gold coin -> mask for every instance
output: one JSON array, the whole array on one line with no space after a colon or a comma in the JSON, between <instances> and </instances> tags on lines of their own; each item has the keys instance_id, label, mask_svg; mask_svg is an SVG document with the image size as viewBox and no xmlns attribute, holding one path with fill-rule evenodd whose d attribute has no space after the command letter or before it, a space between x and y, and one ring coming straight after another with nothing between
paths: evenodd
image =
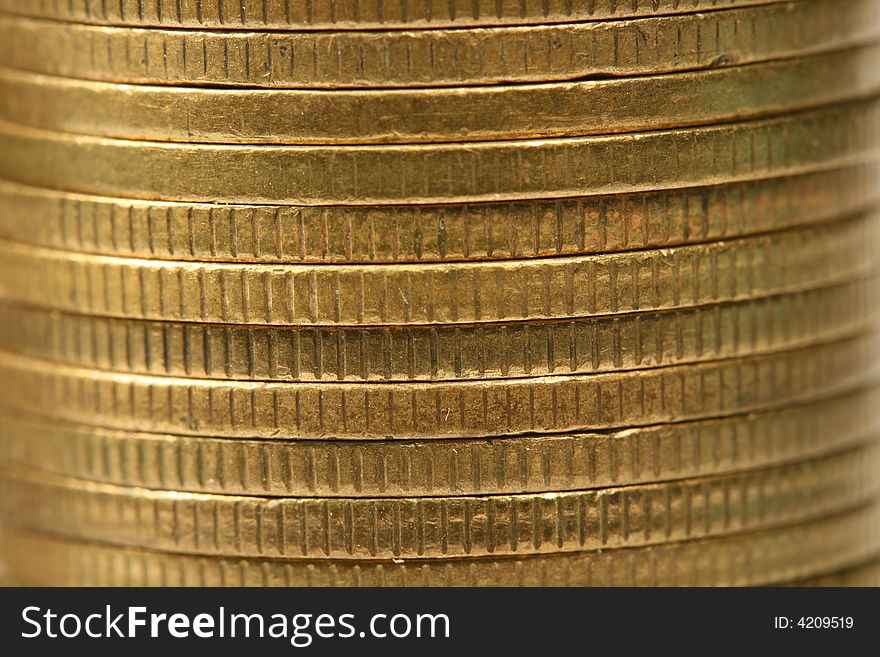
<instances>
[{"instance_id":1,"label":"gold coin","mask_svg":"<svg viewBox=\"0 0 880 657\"><path fill-rule=\"evenodd\" d=\"M830 218L857 214L880 200L880 169L874 161L863 165L793 176L700 188L620 195L523 202L374 207L334 206L244 206L150 202L79 195L33 188L0 181L0 238L66 250L112 255L181 260L301 263L362 263L497 260L632 250L734 238L822 222Z\"/></svg>"},{"instance_id":2,"label":"gold coin","mask_svg":"<svg viewBox=\"0 0 880 657\"><path fill-rule=\"evenodd\" d=\"M880 423L876 409L880 399L878 388L867 388L825 400L742 416L584 434L510 436L495 440L387 441L329 441L238 440L111 430L57 422L6 411L0 424L0 462L108 484L185 492L304 497L378 497L420 495L506 494L566 491L703 477L809 459L857 446L877 435Z\"/></svg>"},{"instance_id":3,"label":"gold coin","mask_svg":"<svg viewBox=\"0 0 880 657\"><path fill-rule=\"evenodd\" d=\"M105 0L72 0L50 3L27 0L0 0L0 10L21 15L95 24L162 27L205 27L221 29L402 29L559 23L650 15L664 15L763 4L776 0L676 0L637 0L630 2L615 0L401 0L394 2L383 0L335 0L331 2L315 2L311 0L218 0L212 3L201 0L118 0L112 3Z\"/></svg>"},{"instance_id":4,"label":"gold coin","mask_svg":"<svg viewBox=\"0 0 880 657\"><path fill-rule=\"evenodd\" d=\"M876 558L868 562L845 570L822 575L812 578L795 582L792 586L813 587L880 587L880 559Z\"/></svg>"},{"instance_id":5,"label":"gold coin","mask_svg":"<svg viewBox=\"0 0 880 657\"><path fill-rule=\"evenodd\" d=\"M273 381L375 381L460 380L621 371L719 359L789 349L827 341L863 331L877 320L880 307L880 280L874 275L831 287L729 304L702 306L690 309L593 318L523 323L356 328L298 328L125 320L0 304L0 350L30 357L101 370L181 377Z\"/></svg>"},{"instance_id":6,"label":"gold coin","mask_svg":"<svg viewBox=\"0 0 880 657\"><path fill-rule=\"evenodd\" d=\"M848 509L874 498L879 490L880 445L876 443L817 460L711 478L559 493L500 495L487 497L327 498L290 498L195 494L112 486L19 469L0 472L0 516L25 528L92 541L182 553L229 556L349 559L388 558L439 558L492 555L545 554L640 546L719 536L805 521Z\"/></svg>"},{"instance_id":7,"label":"gold coin","mask_svg":"<svg viewBox=\"0 0 880 657\"><path fill-rule=\"evenodd\" d=\"M53 189L128 197L196 202L337 204L418 203L544 198L621 193L696 186L780 176L862 162L873 158L880 142L880 103L874 99L770 119L696 128L608 136L448 144L319 146L213 145L116 140L52 132L0 122L1 177L11 181Z\"/></svg>"},{"instance_id":8,"label":"gold coin","mask_svg":"<svg viewBox=\"0 0 880 657\"><path fill-rule=\"evenodd\" d=\"M841 52L803 58L689 73L566 83L417 90L293 90L189 88L115 84L77 80L0 69L0 116L7 121L52 130L117 138L188 142L295 144L326 143L398 143L572 136L640 131L739 120L851 100L876 93L880 87L880 46L873 45ZM535 107L541 107L540 119L536 122Z\"/></svg>"},{"instance_id":9,"label":"gold coin","mask_svg":"<svg viewBox=\"0 0 880 657\"><path fill-rule=\"evenodd\" d=\"M876 368L879 333L797 350L713 362L620 373L478 381L393 383L235 382L99 372L6 354L0 357L0 392L6 404L15 410L108 428L239 438L320 439L408 438L445 439L618 428L731 415L834 394L866 382Z\"/></svg>"},{"instance_id":10,"label":"gold coin","mask_svg":"<svg viewBox=\"0 0 880 657\"><path fill-rule=\"evenodd\" d=\"M12 577L4 563L0 562L0 588L17 587L26 585L22 582ZM0 532L2 532L2 528L0 528ZM2 558L1 554L0 558Z\"/></svg>"},{"instance_id":11,"label":"gold coin","mask_svg":"<svg viewBox=\"0 0 880 657\"><path fill-rule=\"evenodd\" d=\"M302 560L226 558L173 554L80 542L6 527L0 532L0 550L13 574L35 584L121 586L686 586L763 585L785 582L857 564L875 555L880 547L880 508L875 502L853 511L811 522L713 539L688 541L637 548L604 550L555 555L414 560Z\"/></svg>"},{"instance_id":12,"label":"gold coin","mask_svg":"<svg viewBox=\"0 0 880 657\"><path fill-rule=\"evenodd\" d=\"M258 32L201 31L83 25L0 15L0 65L40 73L113 82L307 88L441 86L570 80L599 75L632 75L698 69L778 59L839 49L869 41L880 35L880 2L876 0L812 0L805 2L763 5L703 13L557 25L414 31Z\"/></svg>"},{"instance_id":13,"label":"gold coin","mask_svg":"<svg viewBox=\"0 0 880 657\"><path fill-rule=\"evenodd\" d=\"M0 241L0 297L10 301L82 313L142 319L299 326L351 326L457 324L578 317L689 307L710 303L741 300L825 286L871 273L876 257L874 245L880 223L875 213L834 223L747 238L666 249L561 258L472 263L361 265L285 265L181 262L115 258L60 251Z\"/></svg>"}]
</instances>

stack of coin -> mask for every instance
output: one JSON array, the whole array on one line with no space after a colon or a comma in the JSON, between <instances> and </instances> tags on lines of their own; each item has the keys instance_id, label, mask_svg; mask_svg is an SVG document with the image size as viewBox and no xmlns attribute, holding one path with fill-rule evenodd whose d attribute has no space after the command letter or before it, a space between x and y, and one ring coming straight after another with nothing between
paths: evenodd
<instances>
[{"instance_id":1,"label":"stack of coin","mask_svg":"<svg viewBox=\"0 0 880 657\"><path fill-rule=\"evenodd\" d=\"M335 0L71 0L67 2L0 0L0 555L15 583L73 585L734 585L876 582L880 552L880 470L876 253L880 128L880 0Z\"/></svg>"}]
</instances>

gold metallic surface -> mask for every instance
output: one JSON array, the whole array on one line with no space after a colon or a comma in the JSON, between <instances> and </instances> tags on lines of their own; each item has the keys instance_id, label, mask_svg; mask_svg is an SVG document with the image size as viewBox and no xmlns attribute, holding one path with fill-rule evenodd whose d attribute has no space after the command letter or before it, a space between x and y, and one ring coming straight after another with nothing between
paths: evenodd
<instances>
[{"instance_id":1,"label":"gold metallic surface","mask_svg":"<svg viewBox=\"0 0 880 657\"><path fill-rule=\"evenodd\" d=\"M876 364L879 334L873 333L829 344L765 355L621 373L479 381L388 383L273 383L174 378L99 372L9 355L0 356L0 394L9 408L63 420L123 430L138 426L149 427L149 431L190 435L309 440L333 438L355 439L408 438L433 439L481 437L618 428L707 418L772 408L829 395L869 383Z\"/></svg>"},{"instance_id":2,"label":"gold metallic surface","mask_svg":"<svg viewBox=\"0 0 880 657\"><path fill-rule=\"evenodd\" d=\"M880 0L0 0L0 585L310 585L315 586L876 585L880 547L880 116Z\"/></svg>"},{"instance_id":3,"label":"gold metallic surface","mask_svg":"<svg viewBox=\"0 0 880 657\"><path fill-rule=\"evenodd\" d=\"M709 303L742 300L824 286L872 273L876 259L873 246L880 224L874 213L833 223L746 238L689 246L589 256L472 263L361 265L289 265L181 262L115 258L72 253L0 241L0 299L89 314L140 319L303 326L351 326L457 324L591 316L690 307Z\"/></svg>"},{"instance_id":4,"label":"gold metallic surface","mask_svg":"<svg viewBox=\"0 0 880 657\"><path fill-rule=\"evenodd\" d=\"M800 522L853 508L876 497L880 483L875 473L880 465L880 444L875 443L817 460L717 477L576 492L481 497L337 498L272 498L210 495L126 488L62 478L20 469L0 472L0 518L29 529L93 541L181 553L229 556L349 559L382 558L439 558L494 555L547 554L640 546L718 536Z\"/></svg>"},{"instance_id":5,"label":"gold metallic surface","mask_svg":"<svg viewBox=\"0 0 880 657\"><path fill-rule=\"evenodd\" d=\"M734 303L606 317L508 323L357 328L306 328L140 321L57 312L0 303L0 350L85 368L164 376L267 381L426 381L505 378L620 371L706 361L783 350L819 343L864 331L877 320L880 309L880 281L873 275L830 287Z\"/></svg>"},{"instance_id":6,"label":"gold metallic surface","mask_svg":"<svg viewBox=\"0 0 880 657\"><path fill-rule=\"evenodd\" d=\"M395 0L336 0L332 2L308 0L157 0L148 3L141 0L67 0L63 3L44 0L0 0L0 10L23 15L69 21L111 25L185 27L208 27L216 29L401 29L559 23L716 10L760 4L779 0L632 0L625 2L618 0Z\"/></svg>"},{"instance_id":7,"label":"gold metallic surface","mask_svg":"<svg viewBox=\"0 0 880 657\"><path fill-rule=\"evenodd\" d=\"M698 69L784 58L834 50L866 42L880 36L880 2L876 0L811 0L692 14L558 25L417 31L259 32L193 31L91 26L0 15L0 65L34 72L112 82L326 88L355 87L422 87L569 80L599 75L635 75Z\"/></svg>"},{"instance_id":8,"label":"gold metallic surface","mask_svg":"<svg viewBox=\"0 0 880 657\"><path fill-rule=\"evenodd\" d=\"M874 387L818 401L743 416L582 434L508 436L496 440L354 441L239 440L109 430L47 420L3 410L0 425L0 465L25 467L95 482L172 491L247 495L317 497L372 497L538 493L568 491L704 477L807 460L854 447L877 437L880 421L875 411L880 399L880 390Z\"/></svg>"},{"instance_id":9,"label":"gold metallic surface","mask_svg":"<svg viewBox=\"0 0 880 657\"><path fill-rule=\"evenodd\" d=\"M880 140L880 101L872 99L777 118L706 127L608 136L451 144L324 146L293 146L174 144L68 135L0 122L0 177L11 181L69 191L163 200L252 203L354 204L460 202L595 195L687 187L758 179L862 162L875 157Z\"/></svg>"},{"instance_id":10,"label":"gold metallic surface","mask_svg":"<svg viewBox=\"0 0 880 657\"><path fill-rule=\"evenodd\" d=\"M796 59L679 74L550 84L414 90L275 90L121 85L32 74L0 68L0 119L44 129L117 138L190 142L288 144L329 143L395 143L577 136L670 128L744 119L814 107L871 95L880 89L880 45ZM535 122L535 107L542 108L541 122Z\"/></svg>"},{"instance_id":11,"label":"gold metallic surface","mask_svg":"<svg viewBox=\"0 0 880 657\"><path fill-rule=\"evenodd\" d=\"M878 558L851 568L795 582L793 586L812 587L880 587L880 558Z\"/></svg>"},{"instance_id":12,"label":"gold metallic surface","mask_svg":"<svg viewBox=\"0 0 880 657\"><path fill-rule=\"evenodd\" d=\"M436 560L297 560L197 557L79 542L3 527L0 542L13 570L31 582L61 585L146 586L592 586L704 586L759 585L785 582L855 565L876 554L880 545L880 507L875 502L850 512L807 523L720 538L689 541L638 548L606 550L557 555Z\"/></svg>"},{"instance_id":13,"label":"gold metallic surface","mask_svg":"<svg viewBox=\"0 0 880 657\"><path fill-rule=\"evenodd\" d=\"M799 175L700 188L543 201L421 206L406 205L373 207L247 206L153 202L79 195L0 182L0 236L13 241L80 252L159 259L283 263L367 263L455 261L517 259L664 247L738 237L806 225L863 212L880 200L880 167L873 161L863 165Z\"/></svg>"}]
</instances>

